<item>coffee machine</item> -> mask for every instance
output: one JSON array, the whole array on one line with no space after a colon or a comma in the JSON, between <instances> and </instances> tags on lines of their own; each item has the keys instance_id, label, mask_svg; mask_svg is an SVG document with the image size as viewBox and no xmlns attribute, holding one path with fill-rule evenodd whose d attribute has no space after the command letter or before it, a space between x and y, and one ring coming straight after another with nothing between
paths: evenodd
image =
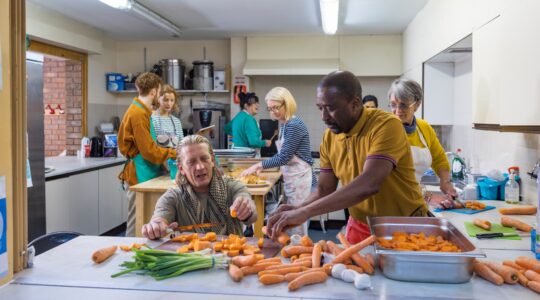
<instances>
[{"instance_id":1,"label":"coffee machine","mask_svg":"<svg viewBox=\"0 0 540 300\"><path fill-rule=\"evenodd\" d=\"M221 149L226 148L225 145L226 138L224 136L224 128L226 120L223 110L214 109L194 108L193 111L193 132L197 132L199 129L207 127L214 125L213 131L205 135L206 138L208 138L211 144L214 149Z\"/></svg>"}]
</instances>

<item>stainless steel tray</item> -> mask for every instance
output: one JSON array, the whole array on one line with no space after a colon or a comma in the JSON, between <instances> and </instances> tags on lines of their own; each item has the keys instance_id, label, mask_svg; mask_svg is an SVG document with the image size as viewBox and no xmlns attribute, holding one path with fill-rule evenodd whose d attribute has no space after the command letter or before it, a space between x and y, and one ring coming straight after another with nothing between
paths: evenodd
<instances>
[{"instance_id":1,"label":"stainless steel tray","mask_svg":"<svg viewBox=\"0 0 540 300\"><path fill-rule=\"evenodd\" d=\"M447 220L442 218L420 217L368 217L368 223L372 234L378 237L391 238L393 233L398 231L410 233L417 233L424 232L424 234L441 236L458 246L463 251L458 253L452 252L402 251L384 249L378 245L375 246L375 253L378 259L379 266L385 276L391 279L404 281L446 283L463 283L469 281L473 273L473 260L478 257L485 257L484 253L473 245L456 227Z\"/></svg>"}]
</instances>

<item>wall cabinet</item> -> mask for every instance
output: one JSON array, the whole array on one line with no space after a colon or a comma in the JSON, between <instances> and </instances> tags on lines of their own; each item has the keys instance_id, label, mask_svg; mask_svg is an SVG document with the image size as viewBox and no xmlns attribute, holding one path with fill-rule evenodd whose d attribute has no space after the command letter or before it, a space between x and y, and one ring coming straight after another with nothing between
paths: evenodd
<instances>
[{"instance_id":1,"label":"wall cabinet","mask_svg":"<svg viewBox=\"0 0 540 300\"><path fill-rule=\"evenodd\" d=\"M88 235L96 235L104 233L118 226L127 220L127 200L125 194L116 178L122 167L121 165L70 176L54 180L46 181L46 233L57 231L74 231Z\"/></svg>"}]
</instances>

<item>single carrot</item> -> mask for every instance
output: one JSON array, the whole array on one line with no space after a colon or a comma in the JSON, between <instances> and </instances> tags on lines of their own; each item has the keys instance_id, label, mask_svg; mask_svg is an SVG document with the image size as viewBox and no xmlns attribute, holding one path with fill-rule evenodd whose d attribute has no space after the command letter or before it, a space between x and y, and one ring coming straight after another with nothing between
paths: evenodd
<instances>
[{"instance_id":1,"label":"single carrot","mask_svg":"<svg viewBox=\"0 0 540 300\"><path fill-rule=\"evenodd\" d=\"M504 279L498 274L491 269L486 265L478 260L474 260L473 265L474 272L479 276L497 285L501 285L504 283Z\"/></svg>"},{"instance_id":2,"label":"single carrot","mask_svg":"<svg viewBox=\"0 0 540 300\"><path fill-rule=\"evenodd\" d=\"M313 247L301 246L288 246L284 248L286 253L290 256L297 255L304 253L312 253L313 251Z\"/></svg>"},{"instance_id":3,"label":"single carrot","mask_svg":"<svg viewBox=\"0 0 540 300\"><path fill-rule=\"evenodd\" d=\"M540 274L532 270L526 270L524 273L525 276L531 281L536 281L540 282Z\"/></svg>"},{"instance_id":4,"label":"single carrot","mask_svg":"<svg viewBox=\"0 0 540 300\"><path fill-rule=\"evenodd\" d=\"M525 269L517 264L513 261L509 260L504 260L502 264L513 268L519 271L524 271Z\"/></svg>"},{"instance_id":5,"label":"single carrot","mask_svg":"<svg viewBox=\"0 0 540 300\"><path fill-rule=\"evenodd\" d=\"M365 272L361 267L354 265L345 265L346 268L349 269L353 270L359 273L365 273Z\"/></svg>"},{"instance_id":6,"label":"single carrot","mask_svg":"<svg viewBox=\"0 0 540 300\"><path fill-rule=\"evenodd\" d=\"M325 240L320 240L316 243L321 245L321 248L323 252L327 252L328 251L328 247Z\"/></svg>"},{"instance_id":7,"label":"single carrot","mask_svg":"<svg viewBox=\"0 0 540 300\"><path fill-rule=\"evenodd\" d=\"M278 243L279 243L284 246L290 243L290 237L285 232L281 232L278 237L277 239Z\"/></svg>"},{"instance_id":8,"label":"single carrot","mask_svg":"<svg viewBox=\"0 0 540 300\"><path fill-rule=\"evenodd\" d=\"M282 263L281 258L277 257L271 257L273 258L269 258L258 260L256 264L260 264L270 262L275 262Z\"/></svg>"},{"instance_id":9,"label":"single carrot","mask_svg":"<svg viewBox=\"0 0 540 300\"><path fill-rule=\"evenodd\" d=\"M232 263L239 267L250 266L251 266L257 263L257 259L255 255L250 255L246 256L236 256L231 259Z\"/></svg>"},{"instance_id":10,"label":"single carrot","mask_svg":"<svg viewBox=\"0 0 540 300\"><path fill-rule=\"evenodd\" d=\"M528 283L529 283L529 279L525 276L523 272L515 270L517 271L518 279L518 281L522 286L527 287Z\"/></svg>"},{"instance_id":11,"label":"single carrot","mask_svg":"<svg viewBox=\"0 0 540 300\"><path fill-rule=\"evenodd\" d=\"M301 239L300 244L303 246L313 246L314 244L312 240L308 235L304 235Z\"/></svg>"},{"instance_id":12,"label":"single carrot","mask_svg":"<svg viewBox=\"0 0 540 300\"><path fill-rule=\"evenodd\" d=\"M120 245L119 248L123 251L128 252L126 251L131 251L131 247L127 245Z\"/></svg>"},{"instance_id":13,"label":"single carrot","mask_svg":"<svg viewBox=\"0 0 540 300\"><path fill-rule=\"evenodd\" d=\"M324 264L322 268L323 268L323 269L327 274L328 275L330 276L331 275L331 271L333 266L333 264L329 263L325 263L327 264Z\"/></svg>"},{"instance_id":14,"label":"single carrot","mask_svg":"<svg viewBox=\"0 0 540 300\"><path fill-rule=\"evenodd\" d=\"M540 293L540 282L536 281L530 281L527 286L530 289L536 292L536 293Z\"/></svg>"},{"instance_id":15,"label":"single carrot","mask_svg":"<svg viewBox=\"0 0 540 300\"><path fill-rule=\"evenodd\" d=\"M237 282L241 281L244 275L240 268L237 266L233 264L229 264L229 274L233 281Z\"/></svg>"},{"instance_id":16,"label":"single carrot","mask_svg":"<svg viewBox=\"0 0 540 300\"><path fill-rule=\"evenodd\" d=\"M351 257L352 254L356 253L361 250L367 246L372 244L376 241L376 237L372 234L371 236L360 242L346 249L337 256L335 258L333 262L331 263L341 263L346 260L346 259Z\"/></svg>"},{"instance_id":17,"label":"single carrot","mask_svg":"<svg viewBox=\"0 0 540 300\"><path fill-rule=\"evenodd\" d=\"M499 208L499 212L504 215L533 215L537 213L537 207L530 205L523 205L521 206L511 207Z\"/></svg>"},{"instance_id":18,"label":"single carrot","mask_svg":"<svg viewBox=\"0 0 540 300\"><path fill-rule=\"evenodd\" d=\"M312 257L313 257L311 254L310 256L306 256L301 258L298 258L293 262L297 263L305 261L312 261Z\"/></svg>"},{"instance_id":19,"label":"single carrot","mask_svg":"<svg viewBox=\"0 0 540 300\"><path fill-rule=\"evenodd\" d=\"M352 253L351 258L355 264L359 266L365 273L372 274L374 273L374 269L367 260L358 253ZM345 248L346 249L350 247L350 243L347 240L344 234L340 232L337 236L340 242Z\"/></svg>"},{"instance_id":20,"label":"single carrot","mask_svg":"<svg viewBox=\"0 0 540 300\"><path fill-rule=\"evenodd\" d=\"M263 271L268 267L272 265L276 265L281 263L275 262L268 262L266 263L256 264L252 266L240 267L242 268L240 268L245 277L247 275L255 274L260 273L258 272Z\"/></svg>"},{"instance_id":21,"label":"single carrot","mask_svg":"<svg viewBox=\"0 0 540 300\"><path fill-rule=\"evenodd\" d=\"M258 262L265 259L265 258L264 254L260 254L258 253L254 255L257 257Z\"/></svg>"},{"instance_id":22,"label":"single carrot","mask_svg":"<svg viewBox=\"0 0 540 300\"><path fill-rule=\"evenodd\" d=\"M285 281L285 277L283 275L277 274L267 274L260 276L259 279L260 282L265 285L270 285L280 283L284 281Z\"/></svg>"},{"instance_id":23,"label":"single carrot","mask_svg":"<svg viewBox=\"0 0 540 300\"><path fill-rule=\"evenodd\" d=\"M491 269L498 274L504 279L505 283L512 284L513 284L517 283L518 279L517 271L514 269L495 262L487 261L482 262L486 265Z\"/></svg>"},{"instance_id":24,"label":"single carrot","mask_svg":"<svg viewBox=\"0 0 540 300\"><path fill-rule=\"evenodd\" d=\"M533 227L528 224L512 218L504 216L502 216L501 219L501 224L506 227L513 227L517 229L525 232L529 232L532 231Z\"/></svg>"},{"instance_id":25,"label":"single carrot","mask_svg":"<svg viewBox=\"0 0 540 300\"><path fill-rule=\"evenodd\" d=\"M473 224L476 226L486 230L490 230L491 228L491 223L489 221L476 218L473 220Z\"/></svg>"},{"instance_id":26,"label":"single carrot","mask_svg":"<svg viewBox=\"0 0 540 300\"><path fill-rule=\"evenodd\" d=\"M269 266L266 270L279 269L279 268L290 267L297 267L310 268L311 266L311 261L305 261L298 263L286 264L282 264Z\"/></svg>"},{"instance_id":27,"label":"single carrot","mask_svg":"<svg viewBox=\"0 0 540 300\"><path fill-rule=\"evenodd\" d=\"M231 209L230 212L230 214L232 218L236 218L237 217L237 213L235 209Z\"/></svg>"},{"instance_id":28,"label":"single carrot","mask_svg":"<svg viewBox=\"0 0 540 300\"><path fill-rule=\"evenodd\" d=\"M300 272L292 273L285 274L285 280L289 282L304 274L306 274L312 272L320 271L324 271L324 269L322 268L311 268L313 269L308 269L304 271Z\"/></svg>"},{"instance_id":29,"label":"single carrot","mask_svg":"<svg viewBox=\"0 0 540 300\"><path fill-rule=\"evenodd\" d=\"M240 251L238 250L230 250L227 252L227 256L232 257L238 256L240 253Z\"/></svg>"},{"instance_id":30,"label":"single carrot","mask_svg":"<svg viewBox=\"0 0 540 300\"><path fill-rule=\"evenodd\" d=\"M328 276L325 272L321 271L315 271L317 272L312 272L304 274L291 281L288 285L288 287L289 291L293 291L298 289L306 285L314 284L324 282L328 277Z\"/></svg>"},{"instance_id":31,"label":"single carrot","mask_svg":"<svg viewBox=\"0 0 540 300\"><path fill-rule=\"evenodd\" d=\"M329 252L331 252L334 256L338 256L341 252L342 253L344 249L342 248L341 248L332 241L327 241L326 244ZM349 258L344 261L344 264L351 264L352 262L350 258Z\"/></svg>"},{"instance_id":32,"label":"single carrot","mask_svg":"<svg viewBox=\"0 0 540 300\"><path fill-rule=\"evenodd\" d=\"M530 269L538 273L540 273L540 262L532 258L531 258L524 256L520 256L515 260L516 264L517 264L525 269Z\"/></svg>"},{"instance_id":33,"label":"single carrot","mask_svg":"<svg viewBox=\"0 0 540 300\"><path fill-rule=\"evenodd\" d=\"M321 264L321 257L322 249L321 245L317 243L314 247L313 245L312 260L312 268L319 268Z\"/></svg>"},{"instance_id":34,"label":"single carrot","mask_svg":"<svg viewBox=\"0 0 540 300\"><path fill-rule=\"evenodd\" d=\"M100 263L106 260L110 257L115 253L117 249L117 245L113 245L115 246L112 246L100 249L93 252L91 257L94 262L99 264Z\"/></svg>"},{"instance_id":35,"label":"single carrot","mask_svg":"<svg viewBox=\"0 0 540 300\"><path fill-rule=\"evenodd\" d=\"M294 273L301 272L307 270L307 268L306 267L298 266L287 266L285 267L272 269L268 268L263 271L259 272L258 275L260 276L268 274L275 274L284 275L290 273Z\"/></svg>"},{"instance_id":36,"label":"single carrot","mask_svg":"<svg viewBox=\"0 0 540 300\"><path fill-rule=\"evenodd\" d=\"M373 255L374 254L368 253L365 256L367 261L368 261L373 268L375 267L375 259Z\"/></svg>"},{"instance_id":37,"label":"single carrot","mask_svg":"<svg viewBox=\"0 0 540 300\"><path fill-rule=\"evenodd\" d=\"M313 255L309 253L303 253L299 255L299 258L310 257Z\"/></svg>"},{"instance_id":38,"label":"single carrot","mask_svg":"<svg viewBox=\"0 0 540 300\"><path fill-rule=\"evenodd\" d=\"M257 244L259 248L263 248L264 242L264 238L259 238Z\"/></svg>"}]
</instances>

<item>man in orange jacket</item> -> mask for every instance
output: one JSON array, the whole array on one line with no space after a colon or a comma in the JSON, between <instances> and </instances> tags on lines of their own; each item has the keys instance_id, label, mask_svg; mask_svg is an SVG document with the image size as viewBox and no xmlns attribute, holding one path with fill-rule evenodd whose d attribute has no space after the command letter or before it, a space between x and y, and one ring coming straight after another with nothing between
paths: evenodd
<instances>
[{"instance_id":1,"label":"man in orange jacket","mask_svg":"<svg viewBox=\"0 0 540 300\"><path fill-rule=\"evenodd\" d=\"M129 190L129 186L144 182L157 177L161 175L161 165L170 158L175 159L177 154L175 149L159 147L155 142L156 136L151 120L152 108L157 104L162 82L158 76L152 73L144 73L139 75L135 83L139 94L134 100L126 112L120 125L118 135L118 143L120 151L128 160L118 178L127 183L128 213L126 236L135 236L135 192Z\"/></svg>"}]
</instances>

